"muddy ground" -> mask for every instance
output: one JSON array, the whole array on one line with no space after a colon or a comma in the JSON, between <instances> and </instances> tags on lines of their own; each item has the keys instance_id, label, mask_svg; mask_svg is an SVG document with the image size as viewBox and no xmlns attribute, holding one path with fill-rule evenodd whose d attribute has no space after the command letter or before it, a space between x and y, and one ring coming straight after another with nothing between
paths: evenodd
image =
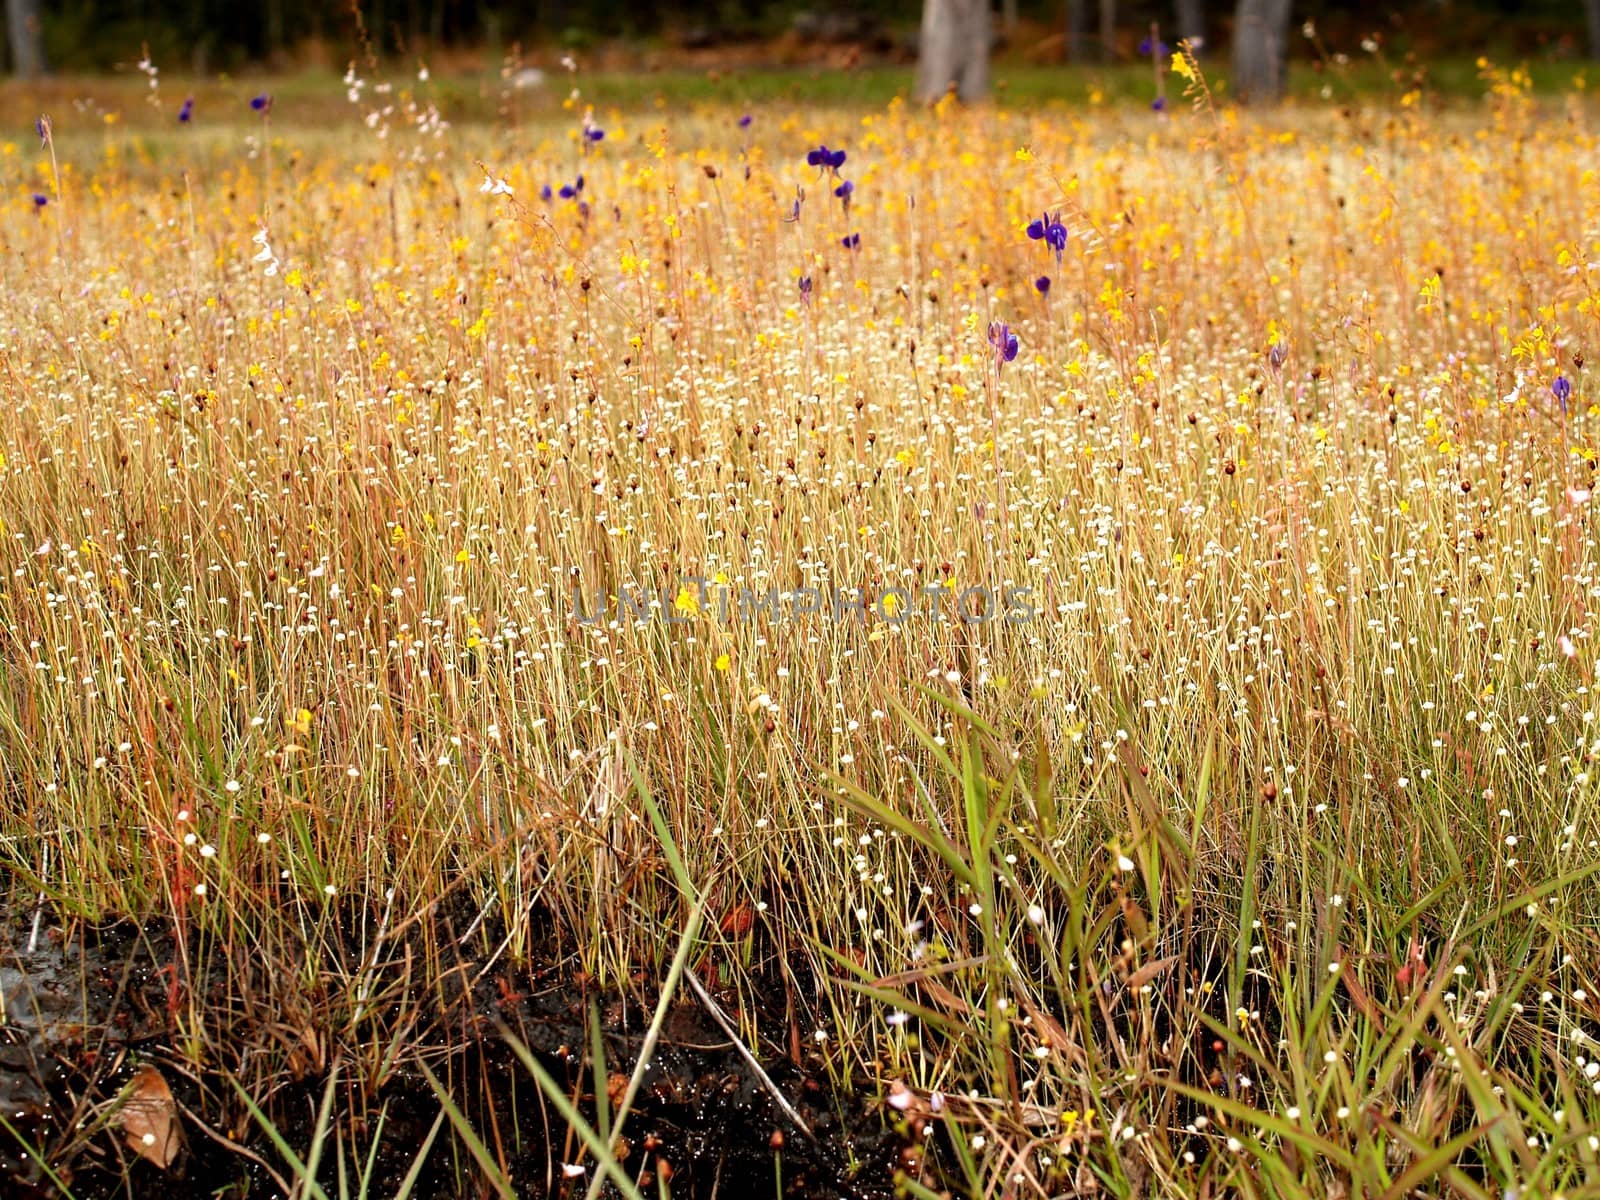
<instances>
[{"instance_id":1,"label":"muddy ground","mask_svg":"<svg viewBox=\"0 0 1600 1200\"><path fill-rule=\"evenodd\" d=\"M315 1021L275 1021L262 1015L271 1005L240 1004L240 977L186 980L180 941L166 924L92 926L25 912L0 929L0 1195L8 1197L223 1197L236 1200L281 1196L292 1172L234 1086L239 1080L293 1149L306 1154L327 1089L329 1040L307 1032ZM638 998L600 991L554 959L542 965L498 968L461 987L418 978L414 995L382 994L398 1065L375 1058L344 1068L332 1091L334 1123L345 1145L346 1193L360 1195L359 1174L375 1140L368 1196L392 1198L422 1156L412 1196L489 1195L420 1065L433 1070L503 1168L515 1196L583 1195L591 1180L562 1170L583 1157L575 1139L504 1042L503 1030L514 1031L592 1120L597 1077L617 1094L637 1061L651 1009ZM835 1091L816 1060L763 1048L759 1055L772 1081L816 1136L811 1140L787 1117L707 1009L688 990L672 1010L623 1135L624 1165L648 1194L705 1197L789 1196L876 1199L894 1196L894 1171L907 1144L886 1107ZM152 1132L126 1117L128 1095L154 1089L157 1144L141 1154L130 1135ZM231 1006L228 1023L208 1019L202 1052L189 1032L204 1004ZM332 1135L317 1174L330 1197L342 1194ZM598 1014L606 1064L599 1074L588 1067L592 1014ZM284 985L259 963L262 993Z\"/></svg>"}]
</instances>

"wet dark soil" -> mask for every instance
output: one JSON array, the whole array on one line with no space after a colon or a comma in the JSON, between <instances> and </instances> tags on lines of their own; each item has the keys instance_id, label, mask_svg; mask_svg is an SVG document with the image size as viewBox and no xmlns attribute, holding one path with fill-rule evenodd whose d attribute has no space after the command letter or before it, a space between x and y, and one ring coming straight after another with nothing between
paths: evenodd
<instances>
[{"instance_id":1,"label":"wet dark soil","mask_svg":"<svg viewBox=\"0 0 1600 1200\"><path fill-rule=\"evenodd\" d=\"M416 971L374 993L365 1037L326 1027L316 1017L280 1011L314 994L268 964L256 963L254 977L235 962L190 979L193 948L166 923L90 926L28 913L0 926L0 1197L277 1198L294 1176L285 1158L241 1098L241 1087L301 1158L313 1143L319 1106L332 1095L330 1130L317 1174L328 1196L346 1194L376 1197L393 1197L412 1173L415 1197L488 1196L496 1193L448 1118L424 1067L443 1085L516 1197L584 1195L596 1167L506 1042L507 1031L526 1045L592 1122L599 1088L617 1100L639 1058L654 998L596 987L556 954L515 966L461 963L431 979ZM799 1130L700 1001L687 988L673 1007L615 1151L644 1194L680 1197L796 1196L888 1200L903 1139L877 1104L835 1091L815 1057L755 1047L769 1078L816 1136ZM119 1107L140 1071L153 1066L171 1091L180 1147L164 1169L133 1149ZM590 1048L598 1025L603 1061L596 1068Z\"/></svg>"}]
</instances>

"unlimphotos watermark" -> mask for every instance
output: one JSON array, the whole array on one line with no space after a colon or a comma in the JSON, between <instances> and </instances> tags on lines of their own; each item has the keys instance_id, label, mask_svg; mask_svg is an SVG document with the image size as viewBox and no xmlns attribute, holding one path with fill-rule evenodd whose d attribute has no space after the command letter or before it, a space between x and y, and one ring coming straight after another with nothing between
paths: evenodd
<instances>
[{"instance_id":1,"label":"unlimphotos watermark","mask_svg":"<svg viewBox=\"0 0 1600 1200\"><path fill-rule=\"evenodd\" d=\"M878 620L894 625L915 621L953 621L972 626L997 621L1010 625L1027 624L1035 618L1031 587L964 586L950 582L913 587L893 586L870 590L858 587L755 588L736 586L698 575L688 575L662 588L623 584L613 595L586 595L578 584L570 588L571 613L580 624L655 622L683 626L708 619L727 624L775 624L807 620L836 622Z\"/></svg>"}]
</instances>

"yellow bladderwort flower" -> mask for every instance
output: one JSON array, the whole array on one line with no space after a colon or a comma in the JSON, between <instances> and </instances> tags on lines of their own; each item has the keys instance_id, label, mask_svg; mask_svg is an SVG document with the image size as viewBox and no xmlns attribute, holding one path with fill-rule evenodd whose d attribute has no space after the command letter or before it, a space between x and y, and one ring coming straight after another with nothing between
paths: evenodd
<instances>
[{"instance_id":1,"label":"yellow bladderwort flower","mask_svg":"<svg viewBox=\"0 0 1600 1200\"><path fill-rule=\"evenodd\" d=\"M700 605L699 600L693 591L687 586L681 586L673 605L675 611L685 617L697 617L700 612Z\"/></svg>"}]
</instances>

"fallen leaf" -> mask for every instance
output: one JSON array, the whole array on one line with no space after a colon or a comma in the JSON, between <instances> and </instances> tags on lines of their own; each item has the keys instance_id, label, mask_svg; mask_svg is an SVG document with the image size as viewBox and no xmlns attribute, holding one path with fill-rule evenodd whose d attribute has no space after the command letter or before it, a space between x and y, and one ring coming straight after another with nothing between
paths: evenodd
<instances>
[{"instance_id":1,"label":"fallen leaf","mask_svg":"<svg viewBox=\"0 0 1600 1200\"><path fill-rule=\"evenodd\" d=\"M128 1089L126 1098L118 1115L128 1146L137 1154L164 1170L174 1161L182 1147L182 1135L177 1119L176 1105L168 1084L156 1067L146 1065L138 1071Z\"/></svg>"},{"instance_id":2,"label":"fallen leaf","mask_svg":"<svg viewBox=\"0 0 1600 1200\"><path fill-rule=\"evenodd\" d=\"M1131 974L1126 981L1126 985L1129 989L1135 991L1146 984L1151 982L1163 974L1179 961L1178 956L1174 955L1159 959L1145 965Z\"/></svg>"}]
</instances>

